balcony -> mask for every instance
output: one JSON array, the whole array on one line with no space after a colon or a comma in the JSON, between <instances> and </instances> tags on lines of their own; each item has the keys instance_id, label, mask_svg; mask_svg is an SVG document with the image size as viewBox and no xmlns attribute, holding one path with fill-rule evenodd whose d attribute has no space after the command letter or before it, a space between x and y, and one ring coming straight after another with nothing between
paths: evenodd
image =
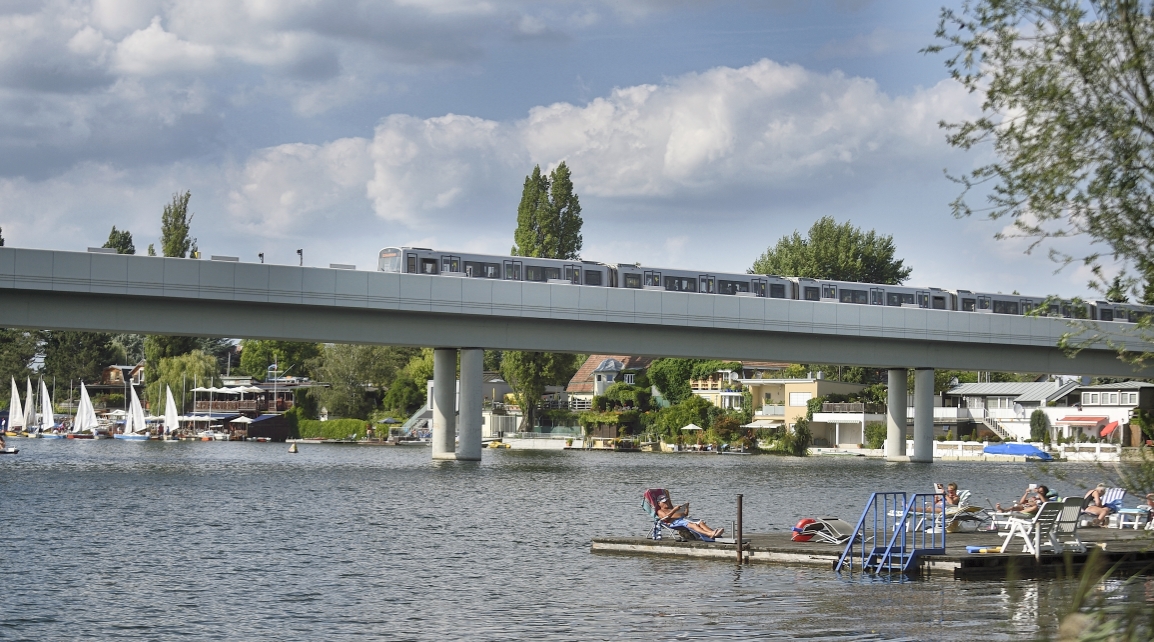
<instances>
[{"instance_id":1,"label":"balcony","mask_svg":"<svg viewBox=\"0 0 1154 642\"><path fill-rule=\"evenodd\" d=\"M784 417L785 413L785 407L782 405L763 405L759 411L755 413L757 416Z\"/></svg>"},{"instance_id":2,"label":"balcony","mask_svg":"<svg viewBox=\"0 0 1154 642\"><path fill-rule=\"evenodd\" d=\"M882 414L885 414L885 404L858 402L844 402L842 403L823 403L821 412L826 413Z\"/></svg>"},{"instance_id":3,"label":"balcony","mask_svg":"<svg viewBox=\"0 0 1154 642\"><path fill-rule=\"evenodd\" d=\"M196 400L194 407L196 413L230 413L263 412L267 411L270 405L267 401L259 400ZM277 410L287 410L292 404L285 400L280 400Z\"/></svg>"}]
</instances>

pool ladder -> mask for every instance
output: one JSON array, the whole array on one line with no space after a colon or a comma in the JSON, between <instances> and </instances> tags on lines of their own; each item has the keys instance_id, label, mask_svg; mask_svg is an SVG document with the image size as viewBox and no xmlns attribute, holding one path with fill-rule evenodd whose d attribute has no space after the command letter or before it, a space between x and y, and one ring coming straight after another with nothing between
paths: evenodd
<instances>
[{"instance_id":1,"label":"pool ladder","mask_svg":"<svg viewBox=\"0 0 1154 642\"><path fill-rule=\"evenodd\" d=\"M835 571L852 570L856 559L859 569L876 574L899 572L907 574L917 569L919 557L926 555L945 555L946 540L944 495L931 493L908 494L903 492L883 492L872 494L845 549L834 566Z\"/></svg>"}]
</instances>

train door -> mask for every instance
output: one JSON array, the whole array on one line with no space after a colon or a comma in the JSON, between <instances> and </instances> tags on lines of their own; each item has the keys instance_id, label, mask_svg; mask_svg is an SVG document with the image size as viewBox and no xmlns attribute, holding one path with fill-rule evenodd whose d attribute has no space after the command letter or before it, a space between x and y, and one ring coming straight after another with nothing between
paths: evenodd
<instances>
[{"instance_id":1,"label":"train door","mask_svg":"<svg viewBox=\"0 0 1154 642\"><path fill-rule=\"evenodd\" d=\"M984 311L992 311L992 302L990 297L986 296L977 296L977 311L981 312Z\"/></svg>"},{"instance_id":2,"label":"train door","mask_svg":"<svg viewBox=\"0 0 1154 642\"><path fill-rule=\"evenodd\" d=\"M509 280L521 280L522 276L522 262L518 261L504 261L504 279Z\"/></svg>"},{"instance_id":3,"label":"train door","mask_svg":"<svg viewBox=\"0 0 1154 642\"><path fill-rule=\"evenodd\" d=\"M751 291L758 297L765 298L767 295L767 280L763 279L755 279L751 279Z\"/></svg>"},{"instance_id":4,"label":"train door","mask_svg":"<svg viewBox=\"0 0 1154 642\"><path fill-rule=\"evenodd\" d=\"M885 290L881 288L870 288L870 305L885 305L886 301L885 294Z\"/></svg>"},{"instance_id":5,"label":"train door","mask_svg":"<svg viewBox=\"0 0 1154 642\"><path fill-rule=\"evenodd\" d=\"M564 268L565 279L571 283L577 285L581 285L581 268L579 265L567 264Z\"/></svg>"},{"instance_id":6,"label":"train door","mask_svg":"<svg viewBox=\"0 0 1154 642\"><path fill-rule=\"evenodd\" d=\"M946 297L943 293L943 295L936 295L932 296L932 309L939 310L947 310L947 304Z\"/></svg>"},{"instance_id":7,"label":"train door","mask_svg":"<svg viewBox=\"0 0 1154 642\"><path fill-rule=\"evenodd\" d=\"M928 291L916 291L915 297L918 307L923 308L930 308L930 296Z\"/></svg>"},{"instance_id":8,"label":"train door","mask_svg":"<svg viewBox=\"0 0 1154 642\"><path fill-rule=\"evenodd\" d=\"M711 275L699 275L698 279L699 281L699 288L697 292L709 294L716 294L716 278Z\"/></svg>"},{"instance_id":9,"label":"train door","mask_svg":"<svg viewBox=\"0 0 1154 642\"><path fill-rule=\"evenodd\" d=\"M414 274L418 273L418 255L415 253L406 253L406 265L405 272Z\"/></svg>"},{"instance_id":10,"label":"train door","mask_svg":"<svg viewBox=\"0 0 1154 642\"><path fill-rule=\"evenodd\" d=\"M1034 301L1030 299L1020 299L1020 312L1022 315L1026 315L1033 310L1034 306Z\"/></svg>"},{"instance_id":11,"label":"train door","mask_svg":"<svg viewBox=\"0 0 1154 642\"><path fill-rule=\"evenodd\" d=\"M459 256L449 255L442 255L441 260L441 269L442 273L457 273L461 272L461 261Z\"/></svg>"},{"instance_id":12,"label":"train door","mask_svg":"<svg viewBox=\"0 0 1154 642\"><path fill-rule=\"evenodd\" d=\"M434 258L419 258L420 269L419 273L423 274L432 275L438 274L438 261Z\"/></svg>"},{"instance_id":13,"label":"train door","mask_svg":"<svg viewBox=\"0 0 1154 642\"><path fill-rule=\"evenodd\" d=\"M661 272L657 271L645 271L643 278L643 286L656 286L660 287L662 285L661 280Z\"/></svg>"}]
</instances>

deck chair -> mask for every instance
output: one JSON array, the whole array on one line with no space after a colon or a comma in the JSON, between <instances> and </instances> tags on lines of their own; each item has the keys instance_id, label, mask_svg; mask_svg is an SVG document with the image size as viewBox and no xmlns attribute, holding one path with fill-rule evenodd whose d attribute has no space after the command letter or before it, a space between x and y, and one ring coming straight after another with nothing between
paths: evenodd
<instances>
[{"instance_id":1,"label":"deck chair","mask_svg":"<svg viewBox=\"0 0 1154 642\"><path fill-rule=\"evenodd\" d=\"M1077 553L1085 553L1087 549L1077 534L1081 512L1081 499L1077 497L1071 497L1061 502L1061 511L1050 537L1052 547L1058 552L1062 552L1068 549Z\"/></svg>"},{"instance_id":2,"label":"deck chair","mask_svg":"<svg viewBox=\"0 0 1154 642\"><path fill-rule=\"evenodd\" d=\"M654 521L647 538L655 540L661 540L663 531L668 529L678 539L685 541L697 541L714 542L714 539L694 531L688 527L688 523L696 523L696 520L690 520L684 517L671 520L667 519L661 519L658 515L658 504L670 495L666 489L655 488L646 490L643 494L643 508Z\"/></svg>"},{"instance_id":3,"label":"deck chair","mask_svg":"<svg viewBox=\"0 0 1154 642\"><path fill-rule=\"evenodd\" d=\"M1110 516L1115 514L1121 509L1126 492L1124 488L1111 487L1106 489L1103 493L1102 499L1103 505L1111 509ZM1095 516L1089 513L1082 512L1080 516L1080 522L1081 526L1089 526L1096 520ZM1087 505L1088 500L1083 498L1081 506L1084 509Z\"/></svg>"},{"instance_id":4,"label":"deck chair","mask_svg":"<svg viewBox=\"0 0 1154 642\"><path fill-rule=\"evenodd\" d=\"M801 527L793 527L793 531L803 536L810 536L809 540L838 545L846 543L853 535L855 527L841 519L830 517L816 517L814 521Z\"/></svg>"},{"instance_id":5,"label":"deck chair","mask_svg":"<svg viewBox=\"0 0 1154 642\"><path fill-rule=\"evenodd\" d=\"M1061 552L1061 544L1055 547L1052 535L1065 504L1064 502L1044 502L1031 519L1027 519L1011 516L1009 530L1001 547L1003 553L1009 552L1009 544L1017 537L1023 539L1023 546L1022 551L1032 554L1036 559L1040 557L1043 548L1051 549L1055 552ZM1078 502L1080 511L1080 500Z\"/></svg>"}]
</instances>

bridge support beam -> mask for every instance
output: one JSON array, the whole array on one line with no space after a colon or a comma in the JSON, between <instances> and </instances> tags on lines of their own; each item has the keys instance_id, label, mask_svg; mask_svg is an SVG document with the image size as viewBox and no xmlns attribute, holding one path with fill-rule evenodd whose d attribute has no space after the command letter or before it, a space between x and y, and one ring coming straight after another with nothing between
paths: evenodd
<instances>
[{"instance_id":1,"label":"bridge support beam","mask_svg":"<svg viewBox=\"0 0 1154 642\"><path fill-rule=\"evenodd\" d=\"M434 371L432 449L432 460L456 459L455 444L456 439L457 365L457 349L437 348L434 352Z\"/></svg>"},{"instance_id":2,"label":"bridge support beam","mask_svg":"<svg viewBox=\"0 0 1154 642\"><path fill-rule=\"evenodd\" d=\"M907 389L907 381L908 371L904 368L893 368L888 371L887 436L886 455L887 459L901 461L906 459Z\"/></svg>"},{"instance_id":3,"label":"bridge support beam","mask_svg":"<svg viewBox=\"0 0 1154 642\"><path fill-rule=\"evenodd\" d=\"M910 459L913 462L933 463L933 413L934 369L916 369L914 385L914 452Z\"/></svg>"},{"instance_id":4,"label":"bridge support beam","mask_svg":"<svg viewBox=\"0 0 1154 642\"><path fill-rule=\"evenodd\" d=\"M456 458L460 460L479 461L482 455L483 355L482 349L461 349L460 353L459 436Z\"/></svg>"}]
</instances>

